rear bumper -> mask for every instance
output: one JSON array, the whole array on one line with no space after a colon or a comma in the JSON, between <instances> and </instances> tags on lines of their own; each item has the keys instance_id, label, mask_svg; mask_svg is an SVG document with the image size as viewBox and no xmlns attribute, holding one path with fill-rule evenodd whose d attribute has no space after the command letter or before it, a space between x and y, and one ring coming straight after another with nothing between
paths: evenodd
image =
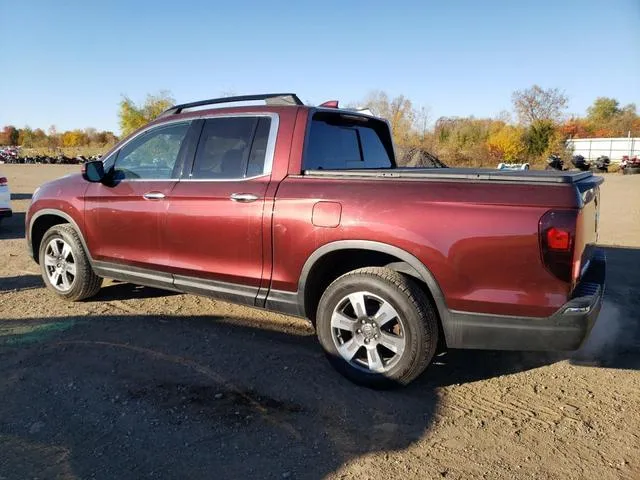
<instances>
[{"instance_id":1,"label":"rear bumper","mask_svg":"<svg viewBox=\"0 0 640 480\"><path fill-rule=\"evenodd\" d=\"M4 218L11 217L13 214L12 210L7 208L0 208L0 218Z\"/></svg>"},{"instance_id":2,"label":"rear bumper","mask_svg":"<svg viewBox=\"0 0 640 480\"><path fill-rule=\"evenodd\" d=\"M448 347L453 348L487 349L498 350L561 351L578 350L588 337L600 312L605 287L606 259L603 250L596 250L587 271L574 290L573 297L553 315L545 318L500 316L451 311L450 316L444 327Z\"/></svg>"}]
</instances>

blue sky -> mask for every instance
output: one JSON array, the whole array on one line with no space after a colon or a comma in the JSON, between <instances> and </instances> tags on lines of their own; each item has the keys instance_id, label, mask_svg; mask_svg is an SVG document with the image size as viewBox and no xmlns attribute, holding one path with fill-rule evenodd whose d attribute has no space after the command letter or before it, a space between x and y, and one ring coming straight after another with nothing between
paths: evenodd
<instances>
[{"instance_id":1,"label":"blue sky","mask_svg":"<svg viewBox=\"0 0 640 480\"><path fill-rule=\"evenodd\" d=\"M294 90L303 100L318 103L331 98L353 103L375 88L409 97L416 105L430 106L432 119L442 116L493 116L511 107L511 92L535 84L563 89L570 98L570 113L582 114L597 96L613 96L623 104L634 102L640 107L640 0L539 0L533 1L417 0L225 1L64 1L0 0L0 46L3 58L0 80L0 123L45 128L54 123L59 130L92 126L117 131L118 103L124 93L136 101L165 88L180 102L213 97L231 91L237 94Z\"/></svg>"}]
</instances>

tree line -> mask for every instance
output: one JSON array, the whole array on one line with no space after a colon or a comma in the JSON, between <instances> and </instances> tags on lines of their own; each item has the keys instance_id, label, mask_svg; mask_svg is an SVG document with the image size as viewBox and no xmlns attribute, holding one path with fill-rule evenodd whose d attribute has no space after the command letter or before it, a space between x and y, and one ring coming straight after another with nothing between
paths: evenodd
<instances>
[{"instance_id":1,"label":"tree line","mask_svg":"<svg viewBox=\"0 0 640 480\"><path fill-rule=\"evenodd\" d=\"M414 106L411 100L401 95L391 98L384 91L373 92L360 102L350 106L365 106L375 114L388 119L392 128L395 143L401 153L423 150L439 157L444 163L454 166L495 166L495 162L527 162L531 164L543 164L549 155L556 154L568 161L572 153L565 145L568 138L584 138L640 136L640 117L637 113L635 103L623 106L615 99L604 97L596 98L583 117L566 115L568 97L556 88L545 89L535 85L527 89L516 91L512 94L512 112L503 112L494 118L458 117L440 117L431 125L427 109Z\"/></svg>"},{"instance_id":2,"label":"tree line","mask_svg":"<svg viewBox=\"0 0 640 480\"><path fill-rule=\"evenodd\" d=\"M51 126L46 132L40 128L32 129L27 126L23 128L17 128L12 125L6 125L0 132L0 145L9 145L20 146L27 148L49 149L54 150L65 147L94 147L97 149L107 147L114 144L118 141L118 137L111 131L99 131L94 128L78 129L70 130L62 132L58 132L55 126Z\"/></svg>"},{"instance_id":3,"label":"tree line","mask_svg":"<svg viewBox=\"0 0 640 480\"><path fill-rule=\"evenodd\" d=\"M116 143L120 138L111 131L99 131L94 128L78 129L58 132L54 124L46 132L40 128L33 129L28 126L19 129L12 125L6 125L0 132L0 146L20 146L26 148L31 148L55 150L62 148L79 147L94 147L97 154ZM158 116L165 110L175 103L169 92L163 91L157 94L148 96L142 104L138 105L125 95L119 105L119 124L122 136L125 136L144 125Z\"/></svg>"},{"instance_id":4,"label":"tree line","mask_svg":"<svg viewBox=\"0 0 640 480\"><path fill-rule=\"evenodd\" d=\"M559 155L568 160L572 153L566 149L566 139L573 138L640 136L640 119L635 104L621 105L615 98L597 97L584 116L567 116L568 99L565 93L556 88L545 89L534 85L527 89L515 91L512 95L512 112L503 112L494 118L458 117L442 117L432 122L427 107L416 106L410 99L402 95L391 97L383 91L374 91L350 107L368 108L376 115L387 119L391 126L395 143L402 157L407 152L429 152L451 166L492 166L496 161L542 163L551 154ZM20 145L26 147L46 147L51 148L88 146L103 149L114 144L119 139L113 132L96 130L92 128L71 130L59 133L53 125L46 133L41 129L19 128L6 125L0 133L0 145ZM154 119L176 102L168 91L150 95L139 105L124 95L119 104L118 118L121 134L125 136Z\"/></svg>"}]
</instances>

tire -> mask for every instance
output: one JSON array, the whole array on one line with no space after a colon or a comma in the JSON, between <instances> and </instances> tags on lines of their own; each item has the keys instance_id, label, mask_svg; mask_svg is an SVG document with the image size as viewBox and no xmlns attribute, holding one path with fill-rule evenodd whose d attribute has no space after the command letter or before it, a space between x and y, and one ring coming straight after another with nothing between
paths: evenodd
<instances>
[{"instance_id":1,"label":"tire","mask_svg":"<svg viewBox=\"0 0 640 480\"><path fill-rule=\"evenodd\" d=\"M73 227L68 224L60 224L52 227L46 232L40 244L39 257L42 276L46 287L60 297L69 301L80 301L94 296L101 288L102 278L97 276L93 271L79 236Z\"/></svg>"},{"instance_id":2,"label":"tire","mask_svg":"<svg viewBox=\"0 0 640 480\"><path fill-rule=\"evenodd\" d=\"M319 340L332 366L352 382L374 388L388 388L407 385L424 371L435 354L439 337L436 311L429 299L413 280L390 269L378 267L368 267L352 271L336 279L324 292L318 306L316 320L316 329ZM365 315L355 313L358 305L364 305ZM387 312L386 316L375 318L383 310ZM384 345L396 348L395 352Z\"/></svg>"}]
</instances>

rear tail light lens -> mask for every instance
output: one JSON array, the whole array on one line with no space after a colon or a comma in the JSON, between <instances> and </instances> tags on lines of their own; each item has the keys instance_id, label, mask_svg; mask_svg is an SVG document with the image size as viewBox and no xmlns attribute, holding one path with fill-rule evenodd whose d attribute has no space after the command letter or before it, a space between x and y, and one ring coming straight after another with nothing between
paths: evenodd
<instances>
[{"instance_id":1,"label":"rear tail light lens","mask_svg":"<svg viewBox=\"0 0 640 480\"><path fill-rule=\"evenodd\" d=\"M541 249L542 260L545 266L553 275L562 280L568 282L572 282L575 268L573 261L573 257L575 246L576 225L578 212L569 210L553 210L548 212L540 219L539 226L540 249Z\"/></svg>"},{"instance_id":2,"label":"rear tail light lens","mask_svg":"<svg viewBox=\"0 0 640 480\"><path fill-rule=\"evenodd\" d=\"M0 177L0 186L6 186L8 185L8 181L6 177Z\"/></svg>"},{"instance_id":3,"label":"rear tail light lens","mask_svg":"<svg viewBox=\"0 0 640 480\"><path fill-rule=\"evenodd\" d=\"M554 227L552 227L547 229L546 234L546 241L547 245L550 250L561 251L568 251L571 246L571 232L569 231Z\"/></svg>"}]
</instances>

